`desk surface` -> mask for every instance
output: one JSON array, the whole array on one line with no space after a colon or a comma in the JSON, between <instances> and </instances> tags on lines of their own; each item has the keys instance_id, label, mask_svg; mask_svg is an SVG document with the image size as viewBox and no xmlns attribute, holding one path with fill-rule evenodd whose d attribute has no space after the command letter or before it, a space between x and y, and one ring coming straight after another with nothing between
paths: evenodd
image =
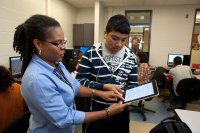
<instances>
[{"instance_id":1,"label":"desk surface","mask_svg":"<svg viewBox=\"0 0 200 133\"><path fill-rule=\"evenodd\" d=\"M22 78L15 78L15 81L20 84L21 84L21 82Z\"/></svg>"},{"instance_id":2,"label":"desk surface","mask_svg":"<svg viewBox=\"0 0 200 133\"><path fill-rule=\"evenodd\" d=\"M187 110L177 109L175 109L175 111L179 118L189 126L192 131L192 133L200 133L200 125L199 127L200 123L199 125L200 121L200 112Z\"/></svg>"},{"instance_id":3,"label":"desk surface","mask_svg":"<svg viewBox=\"0 0 200 133\"><path fill-rule=\"evenodd\" d=\"M200 79L200 75L194 75L194 74L192 75L198 79Z\"/></svg>"}]
</instances>

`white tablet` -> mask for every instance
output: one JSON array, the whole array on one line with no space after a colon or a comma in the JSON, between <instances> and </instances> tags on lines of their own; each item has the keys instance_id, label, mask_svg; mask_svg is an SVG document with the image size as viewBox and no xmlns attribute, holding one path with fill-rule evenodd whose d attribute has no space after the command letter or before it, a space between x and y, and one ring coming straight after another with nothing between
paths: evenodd
<instances>
[{"instance_id":1,"label":"white tablet","mask_svg":"<svg viewBox=\"0 0 200 133\"><path fill-rule=\"evenodd\" d=\"M136 87L125 90L124 95L124 99L125 99L124 101L125 103L135 101L137 100L144 99L155 96L159 95L159 93L156 81L154 80L150 82L145 84L140 85Z\"/></svg>"}]
</instances>

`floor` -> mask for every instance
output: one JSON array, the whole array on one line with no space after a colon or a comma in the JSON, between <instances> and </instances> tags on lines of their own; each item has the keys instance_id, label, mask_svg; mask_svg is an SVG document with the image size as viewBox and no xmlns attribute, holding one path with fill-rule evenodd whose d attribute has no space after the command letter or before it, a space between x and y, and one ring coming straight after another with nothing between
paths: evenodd
<instances>
[{"instance_id":1,"label":"floor","mask_svg":"<svg viewBox=\"0 0 200 133\"><path fill-rule=\"evenodd\" d=\"M156 126L156 124L150 123L144 122L146 123L142 122L134 121L130 121L130 133L149 133L149 132L152 128ZM81 129L81 125L78 125L75 131L75 133L82 133Z\"/></svg>"},{"instance_id":2,"label":"floor","mask_svg":"<svg viewBox=\"0 0 200 133\"><path fill-rule=\"evenodd\" d=\"M163 119L167 117L172 116L173 114L167 111L167 107L161 102L162 100L162 98L158 97L156 97L151 100L152 101L145 102L145 107L149 109L155 110L156 112L157 113L153 113L147 112L145 113L147 120L145 121L144 122L140 114L136 112L130 112L130 120L131 118L130 125L130 133L149 133L150 129L151 129L156 125ZM75 133L82 133L81 129L81 125L78 125L76 128Z\"/></svg>"},{"instance_id":3,"label":"floor","mask_svg":"<svg viewBox=\"0 0 200 133\"><path fill-rule=\"evenodd\" d=\"M160 93L160 97L155 97L150 101L146 101L144 107L149 109L157 111L155 112L157 113L146 112L145 115L147 119L146 121L143 121L141 114L140 114L137 112L131 111L130 114L130 133L149 133L150 130L159 123L160 123L160 121L168 117L173 116L174 116L174 113L172 112L167 111L167 109L169 106L169 101L167 101L164 103L162 102L163 98L162 96L165 95L167 96L168 94L168 90L163 89ZM199 111L200 111L200 101L197 101L197 102L189 104L188 105L186 109L190 110ZM75 130L75 133L82 133L81 129L81 125L78 125Z\"/></svg>"}]
</instances>

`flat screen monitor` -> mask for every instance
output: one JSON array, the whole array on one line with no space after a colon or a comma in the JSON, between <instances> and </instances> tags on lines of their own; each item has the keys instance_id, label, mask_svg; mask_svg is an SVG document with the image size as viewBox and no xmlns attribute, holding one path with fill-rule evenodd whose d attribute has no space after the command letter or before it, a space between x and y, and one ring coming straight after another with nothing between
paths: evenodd
<instances>
[{"instance_id":1,"label":"flat screen monitor","mask_svg":"<svg viewBox=\"0 0 200 133\"><path fill-rule=\"evenodd\" d=\"M173 65L173 59L177 56L178 56L182 58L182 62L183 62L184 56L183 54L168 54L167 66L170 67L174 66Z\"/></svg>"},{"instance_id":2,"label":"flat screen monitor","mask_svg":"<svg viewBox=\"0 0 200 133\"><path fill-rule=\"evenodd\" d=\"M184 65L190 66L190 63L191 55L184 55L183 64Z\"/></svg>"},{"instance_id":3,"label":"flat screen monitor","mask_svg":"<svg viewBox=\"0 0 200 133\"><path fill-rule=\"evenodd\" d=\"M13 77L18 78L22 76L21 70L22 66L22 60L21 62L20 56L12 56L14 57L9 57L10 69L11 73Z\"/></svg>"},{"instance_id":4,"label":"flat screen monitor","mask_svg":"<svg viewBox=\"0 0 200 133\"><path fill-rule=\"evenodd\" d=\"M74 59L77 55L78 50L74 49L65 49L65 53L64 58Z\"/></svg>"},{"instance_id":5,"label":"flat screen monitor","mask_svg":"<svg viewBox=\"0 0 200 133\"><path fill-rule=\"evenodd\" d=\"M90 48L90 46L82 46L81 45L80 50L82 53L83 54L85 54L86 51L88 51L86 50Z\"/></svg>"}]
</instances>

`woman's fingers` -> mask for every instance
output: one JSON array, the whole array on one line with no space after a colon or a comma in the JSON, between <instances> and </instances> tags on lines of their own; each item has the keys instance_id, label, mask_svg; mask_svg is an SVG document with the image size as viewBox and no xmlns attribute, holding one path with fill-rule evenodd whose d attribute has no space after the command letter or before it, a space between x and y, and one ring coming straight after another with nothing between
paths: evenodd
<instances>
[{"instance_id":1,"label":"woman's fingers","mask_svg":"<svg viewBox=\"0 0 200 133\"><path fill-rule=\"evenodd\" d=\"M114 101L123 100L124 102L124 99L122 95L120 94L121 95L114 93L112 93L110 99L111 97Z\"/></svg>"}]
</instances>

